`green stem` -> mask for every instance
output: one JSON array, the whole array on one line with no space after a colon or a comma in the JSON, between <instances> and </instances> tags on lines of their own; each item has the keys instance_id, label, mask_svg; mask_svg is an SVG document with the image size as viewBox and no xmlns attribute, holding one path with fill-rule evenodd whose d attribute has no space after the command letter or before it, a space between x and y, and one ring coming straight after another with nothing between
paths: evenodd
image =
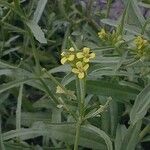
<instances>
[{"instance_id":1,"label":"green stem","mask_svg":"<svg viewBox=\"0 0 150 150\"><path fill-rule=\"evenodd\" d=\"M32 34L30 30L29 28L29 30L30 38L31 42L33 55L35 60L36 68L36 70L38 74L39 75L41 71L40 66L39 57L38 59L38 54L36 52L36 48L34 39Z\"/></svg>"},{"instance_id":2,"label":"green stem","mask_svg":"<svg viewBox=\"0 0 150 150\"><path fill-rule=\"evenodd\" d=\"M45 90L49 96L49 98L53 100L54 104L55 105L62 104L64 109L69 113L70 113L75 120L77 120L77 118L75 114L73 114L75 113L71 111L62 99L57 99L53 94L49 88L46 84L44 80L45 79L39 78L40 82L41 82L45 89Z\"/></svg>"},{"instance_id":3,"label":"green stem","mask_svg":"<svg viewBox=\"0 0 150 150\"><path fill-rule=\"evenodd\" d=\"M74 146L74 150L78 150L78 147L80 135L80 130L82 122L82 120L79 116L79 119L76 125L76 133Z\"/></svg>"},{"instance_id":4,"label":"green stem","mask_svg":"<svg viewBox=\"0 0 150 150\"><path fill-rule=\"evenodd\" d=\"M80 130L82 122L83 122L84 112L85 96L85 82L84 78L83 80L77 78L76 81L76 88L77 92L78 104L79 115L78 120L76 124L76 133L74 145L74 150L78 150L78 146L80 137Z\"/></svg>"},{"instance_id":5,"label":"green stem","mask_svg":"<svg viewBox=\"0 0 150 150\"><path fill-rule=\"evenodd\" d=\"M10 9L4 17L3 17L1 21L4 22L11 13L11 11Z\"/></svg>"},{"instance_id":6,"label":"green stem","mask_svg":"<svg viewBox=\"0 0 150 150\"><path fill-rule=\"evenodd\" d=\"M69 94L71 93L68 93L67 89L59 82L57 81L53 75L46 70L45 71L45 72L52 81L58 86L62 88L62 89L65 93L70 95L71 97L72 95Z\"/></svg>"},{"instance_id":7,"label":"green stem","mask_svg":"<svg viewBox=\"0 0 150 150\"><path fill-rule=\"evenodd\" d=\"M146 134L150 132L150 125L147 125L141 132L139 136L139 140L141 141L144 137Z\"/></svg>"},{"instance_id":8,"label":"green stem","mask_svg":"<svg viewBox=\"0 0 150 150\"><path fill-rule=\"evenodd\" d=\"M52 99L54 103L54 105L58 105L59 103L59 102L55 96L53 94L49 88L46 84L45 81L41 78L39 78L40 81L44 87L46 92L47 92L48 95L50 99Z\"/></svg>"},{"instance_id":9,"label":"green stem","mask_svg":"<svg viewBox=\"0 0 150 150\"><path fill-rule=\"evenodd\" d=\"M107 0L107 5L106 14L106 18L110 17L109 16L111 4L112 0Z\"/></svg>"},{"instance_id":10,"label":"green stem","mask_svg":"<svg viewBox=\"0 0 150 150\"><path fill-rule=\"evenodd\" d=\"M58 0L58 7L60 12L65 19L69 21L69 19L66 13L65 7L64 4L64 0Z\"/></svg>"}]
</instances>

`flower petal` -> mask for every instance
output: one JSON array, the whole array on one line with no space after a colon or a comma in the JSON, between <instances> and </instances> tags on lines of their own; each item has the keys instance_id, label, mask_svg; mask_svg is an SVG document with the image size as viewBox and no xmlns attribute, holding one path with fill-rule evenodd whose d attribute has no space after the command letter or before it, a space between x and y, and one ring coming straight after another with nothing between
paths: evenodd
<instances>
[{"instance_id":1,"label":"flower petal","mask_svg":"<svg viewBox=\"0 0 150 150\"><path fill-rule=\"evenodd\" d=\"M63 52L62 51L61 56L65 56L65 52Z\"/></svg>"},{"instance_id":2,"label":"flower petal","mask_svg":"<svg viewBox=\"0 0 150 150\"><path fill-rule=\"evenodd\" d=\"M65 63L67 60L66 56L65 58L64 56L61 60L61 64L65 64Z\"/></svg>"},{"instance_id":3,"label":"flower petal","mask_svg":"<svg viewBox=\"0 0 150 150\"><path fill-rule=\"evenodd\" d=\"M56 93L62 94L60 93L65 93L63 89L59 86L58 85L56 89Z\"/></svg>"},{"instance_id":4,"label":"flower petal","mask_svg":"<svg viewBox=\"0 0 150 150\"><path fill-rule=\"evenodd\" d=\"M98 34L98 36L102 39L106 38L107 34L105 30L106 29L101 29L101 30Z\"/></svg>"},{"instance_id":5,"label":"flower petal","mask_svg":"<svg viewBox=\"0 0 150 150\"><path fill-rule=\"evenodd\" d=\"M87 64L83 67L84 71L85 71L89 68L89 64Z\"/></svg>"},{"instance_id":6,"label":"flower petal","mask_svg":"<svg viewBox=\"0 0 150 150\"><path fill-rule=\"evenodd\" d=\"M72 71L73 73L78 74L79 72L79 70L75 68L73 68Z\"/></svg>"},{"instance_id":7,"label":"flower petal","mask_svg":"<svg viewBox=\"0 0 150 150\"><path fill-rule=\"evenodd\" d=\"M80 61L76 63L77 68L82 68L83 66L82 62Z\"/></svg>"},{"instance_id":8,"label":"flower petal","mask_svg":"<svg viewBox=\"0 0 150 150\"><path fill-rule=\"evenodd\" d=\"M83 53L82 52L78 52L76 55L78 59L79 57L79 59L84 57Z\"/></svg>"},{"instance_id":9,"label":"flower petal","mask_svg":"<svg viewBox=\"0 0 150 150\"><path fill-rule=\"evenodd\" d=\"M76 50L72 47L68 50L72 52Z\"/></svg>"},{"instance_id":10,"label":"flower petal","mask_svg":"<svg viewBox=\"0 0 150 150\"><path fill-rule=\"evenodd\" d=\"M95 58L95 53L91 53L90 55L90 59Z\"/></svg>"},{"instance_id":11,"label":"flower petal","mask_svg":"<svg viewBox=\"0 0 150 150\"><path fill-rule=\"evenodd\" d=\"M69 55L68 59L69 61L73 61L75 57L74 53L73 55L72 53L71 55Z\"/></svg>"},{"instance_id":12,"label":"flower petal","mask_svg":"<svg viewBox=\"0 0 150 150\"><path fill-rule=\"evenodd\" d=\"M86 63L90 61L90 59L85 57L84 59L83 57L83 61Z\"/></svg>"},{"instance_id":13,"label":"flower petal","mask_svg":"<svg viewBox=\"0 0 150 150\"><path fill-rule=\"evenodd\" d=\"M84 72L82 72L78 74L78 78L81 79L83 79L85 75Z\"/></svg>"},{"instance_id":14,"label":"flower petal","mask_svg":"<svg viewBox=\"0 0 150 150\"><path fill-rule=\"evenodd\" d=\"M84 46L83 51L85 54L89 54L90 50L90 48L85 47Z\"/></svg>"}]
</instances>

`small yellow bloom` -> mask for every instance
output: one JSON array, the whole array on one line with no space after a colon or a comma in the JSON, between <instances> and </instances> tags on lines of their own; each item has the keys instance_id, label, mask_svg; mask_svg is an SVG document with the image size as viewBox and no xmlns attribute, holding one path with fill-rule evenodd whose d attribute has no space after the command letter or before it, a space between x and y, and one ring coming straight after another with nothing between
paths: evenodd
<instances>
[{"instance_id":1,"label":"small yellow bloom","mask_svg":"<svg viewBox=\"0 0 150 150\"><path fill-rule=\"evenodd\" d=\"M65 64L67 61L71 61L70 62L74 60L75 56L73 53L69 53L65 52L67 53L63 52L62 51L61 57L62 55L61 64Z\"/></svg>"},{"instance_id":2,"label":"small yellow bloom","mask_svg":"<svg viewBox=\"0 0 150 150\"><path fill-rule=\"evenodd\" d=\"M74 52L75 50L72 46L69 50L69 51Z\"/></svg>"},{"instance_id":3,"label":"small yellow bloom","mask_svg":"<svg viewBox=\"0 0 150 150\"><path fill-rule=\"evenodd\" d=\"M61 93L65 93L63 89L59 86L57 86L56 91L56 93L63 94Z\"/></svg>"},{"instance_id":4,"label":"small yellow bloom","mask_svg":"<svg viewBox=\"0 0 150 150\"><path fill-rule=\"evenodd\" d=\"M90 61L91 58L92 60L95 56L95 53L91 53L90 50L90 48L84 47L83 50L83 52L79 52L76 54L77 58L81 59L82 58L84 59L82 60L86 63Z\"/></svg>"},{"instance_id":5,"label":"small yellow bloom","mask_svg":"<svg viewBox=\"0 0 150 150\"><path fill-rule=\"evenodd\" d=\"M148 41L144 39L140 36L137 36L134 41L134 42L138 49L140 49L147 45L148 43Z\"/></svg>"},{"instance_id":6,"label":"small yellow bloom","mask_svg":"<svg viewBox=\"0 0 150 150\"><path fill-rule=\"evenodd\" d=\"M102 29L100 30L102 31L98 32L98 36L102 39L106 38L107 34L105 30L106 29Z\"/></svg>"},{"instance_id":7,"label":"small yellow bloom","mask_svg":"<svg viewBox=\"0 0 150 150\"><path fill-rule=\"evenodd\" d=\"M83 79L85 76L85 74L88 68L89 68L89 64L82 64L84 63L80 61L76 63L76 67L72 69L72 72L76 74L77 74L79 79Z\"/></svg>"}]
</instances>

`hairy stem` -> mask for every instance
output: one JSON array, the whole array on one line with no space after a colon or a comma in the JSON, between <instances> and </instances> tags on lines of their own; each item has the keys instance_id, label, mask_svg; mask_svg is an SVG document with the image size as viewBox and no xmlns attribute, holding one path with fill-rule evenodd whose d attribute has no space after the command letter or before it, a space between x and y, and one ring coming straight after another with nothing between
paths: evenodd
<instances>
[{"instance_id":1,"label":"hairy stem","mask_svg":"<svg viewBox=\"0 0 150 150\"><path fill-rule=\"evenodd\" d=\"M76 88L77 92L78 104L79 115L78 120L76 124L76 133L74 145L74 150L78 150L79 141L80 137L80 130L84 115L84 109L85 93L85 82L84 78L83 80L81 80L77 78L76 81Z\"/></svg>"},{"instance_id":2,"label":"hairy stem","mask_svg":"<svg viewBox=\"0 0 150 150\"><path fill-rule=\"evenodd\" d=\"M79 116L78 122L76 124L76 133L74 146L74 150L78 150L78 147L80 135L80 131L82 120Z\"/></svg>"}]
</instances>

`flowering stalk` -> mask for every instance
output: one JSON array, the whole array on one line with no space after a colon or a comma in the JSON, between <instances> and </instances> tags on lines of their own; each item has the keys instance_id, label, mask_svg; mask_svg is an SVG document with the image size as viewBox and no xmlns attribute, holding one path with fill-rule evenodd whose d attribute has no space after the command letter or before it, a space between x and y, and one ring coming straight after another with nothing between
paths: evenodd
<instances>
[{"instance_id":1,"label":"flowering stalk","mask_svg":"<svg viewBox=\"0 0 150 150\"><path fill-rule=\"evenodd\" d=\"M76 89L78 105L78 116L76 126L76 132L74 146L74 150L78 150L78 148L80 133L81 125L84 119L85 101L85 87L87 71L89 67L89 63L91 58L92 60L95 56L95 52L94 54L90 49L91 48L85 47L81 50L83 51L76 51L72 46L68 51L62 52L61 57L62 55L61 62L62 64L69 63L72 69L72 74L73 72L76 76Z\"/></svg>"}]
</instances>

